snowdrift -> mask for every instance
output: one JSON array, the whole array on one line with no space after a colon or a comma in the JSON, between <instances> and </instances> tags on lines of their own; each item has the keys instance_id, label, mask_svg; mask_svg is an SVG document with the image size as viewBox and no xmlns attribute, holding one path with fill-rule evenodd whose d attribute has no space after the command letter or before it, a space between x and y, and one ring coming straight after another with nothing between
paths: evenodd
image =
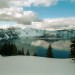
<instances>
[{"instance_id":1,"label":"snowdrift","mask_svg":"<svg viewBox=\"0 0 75 75\"><path fill-rule=\"evenodd\" d=\"M0 55L0 75L75 75L75 62L74 64L73 60L69 59L59 59L45 58L41 57L27 56L17 56L5 57L1 57Z\"/></svg>"}]
</instances>

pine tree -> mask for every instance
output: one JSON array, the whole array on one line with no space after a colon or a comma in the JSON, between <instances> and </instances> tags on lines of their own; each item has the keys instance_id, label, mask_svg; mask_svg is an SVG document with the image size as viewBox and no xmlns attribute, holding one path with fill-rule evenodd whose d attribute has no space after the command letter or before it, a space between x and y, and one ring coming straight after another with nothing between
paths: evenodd
<instances>
[{"instance_id":1,"label":"pine tree","mask_svg":"<svg viewBox=\"0 0 75 75\"><path fill-rule=\"evenodd\" d=\"M7 56L12 54L8 53L10 52L9 48L10 46L9 42L5 42L1 48L1 55L3 56Z\"/></svg>"},{"instance_id":2,"label":"pine tree","mask_svg":"<svg viewBox=\"0 0 75 75\"><path fill-rule=\"evenodd\" d=\"M51 44L50 44L47 50L47 57L52 58L53 57L52 50Z\"/></svg>"},{"instance_id":3,"label":"pine tree","mask_svg":"<svg viewBox=\"0 0 75 75\"><path fill-rule=\"evenodd\" d=\"M17 55L17 48L15 44L11 44L12 51L11 49L12 52L12 55Z\"/></svg>"},{"instance_id":4,"label":"pine tree","mask_svg":"<svg viewBox=\"0 0 75 75\"><path fill-rule=\"evenodd\" d=\"M36 51L33 55L33 56L37 56L37 52Z\"/></svg>"},{"instance_id":5,"label":"pine tree","mask_svg":"<svg viewBox=\"0 0 75 75\"><path fill-rule=\"evenodd\" d=\"M1 48L1 51L0 52L2 56L6 56L17 55L17 49L16 45L9 42L10 41L5 41Z\"/></svg>"},{"instance_id":6,"label":"pine tree","mask_svg":"<svg viewBox=\"0 0 75 75\"><path fill-rule=\"evenodd\" d=\"M26 55L29 56L30 56L29 50L27 50Z\"/></svg>"},{"instance_id":7,"label":"pine tree","mask_svg":"<svg viewBox=\"0 0 75 75\"><path fill-rule=\"evenodd\" d=\"M24 48L22 48L22 55L25 55L24 50Z\"/></svg>"},{"instance_id":8,"label":"pine tree","mask_svg":"<svg viewBox=\"0 0 75 75\"><path fill-rule=\"evenodd\" d=\"M25 55L24 52L24 50L18 50L17 53L17 55Z\"/></svg>"},{"instance_id":9,"label":"pine tree","mask_svg":"<svg viewBox=\"0 0 75 75\"><path fill-rule=\"evenodd\" d=\"M71 53L70 57L73 58L75 58L75 40L73 40L71 46L70 45L71 49Z\"/></svg>"}]
</instances>

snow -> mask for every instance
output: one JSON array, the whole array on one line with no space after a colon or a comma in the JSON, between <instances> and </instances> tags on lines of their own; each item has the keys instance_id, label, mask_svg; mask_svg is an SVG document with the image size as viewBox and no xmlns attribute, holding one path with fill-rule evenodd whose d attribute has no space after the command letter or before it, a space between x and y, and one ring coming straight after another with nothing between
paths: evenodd
<instances>
[{"instance_id":1,"label":"snow","mask_svg":"<svg viewBox=\"0 0 75 75\"><path fill-rule=\"evenodd\" d=\"M47 58L41 57L27 56L17 56L5 57L1 57L0 55L0 75L75 75L75 62L74 64L73 60L69 59L59 59Z\"/></svg>"}]
</instances>

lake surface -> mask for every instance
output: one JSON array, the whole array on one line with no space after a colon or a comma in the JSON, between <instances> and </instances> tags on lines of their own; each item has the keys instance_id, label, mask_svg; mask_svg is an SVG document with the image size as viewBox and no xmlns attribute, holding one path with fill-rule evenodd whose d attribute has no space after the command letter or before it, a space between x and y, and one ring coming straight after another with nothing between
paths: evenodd
<instances>
[{"instance_id":1,"label":"lake surface","mask_svg":"<svg viewBox=\"0 0 75 75\"><path fill-rule=\"evenodd\" d=\"M24 38L17 40L16 39L16 44L18 48L19 49L25 48L24 49L25 53L26 53L28 49L31 55L33 55L36 51L37 53L37 55L42 57L46 57L48 46L50 43L52 45L52 49L53 57L56 58L68 58L70 55L70 47L69 49L70 45L70 41L68 40L61 40L53 42L51 41L40 40L35 38L30 38L26 37L28 38Z\"/></svg>"}]
</instances>

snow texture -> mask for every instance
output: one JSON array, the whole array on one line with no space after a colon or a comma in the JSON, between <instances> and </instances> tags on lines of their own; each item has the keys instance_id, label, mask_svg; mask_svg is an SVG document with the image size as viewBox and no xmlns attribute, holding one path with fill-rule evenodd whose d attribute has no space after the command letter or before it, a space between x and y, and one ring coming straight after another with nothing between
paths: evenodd
<instances>
[{"instance_id":1,"label":"snow texture","mask_svg":"<svg viewBox=\"0 0 75 75\"><path fill-rule=\"evenodd\" d=\"M75 75L75 62L74 64L73 60L69 59L58 59L46 58L40 57L26 56L19 56L5 57L1 57L0 55L0 75Z\"/></svg>"}]
</instances>

